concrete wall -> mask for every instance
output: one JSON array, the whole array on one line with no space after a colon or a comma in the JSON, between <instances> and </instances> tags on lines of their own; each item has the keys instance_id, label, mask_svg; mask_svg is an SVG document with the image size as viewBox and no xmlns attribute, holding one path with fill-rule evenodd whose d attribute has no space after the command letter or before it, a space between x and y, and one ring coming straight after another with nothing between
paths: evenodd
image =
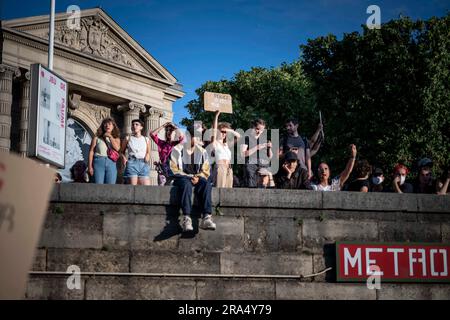
<instances>
[{"instance_id":1,"label":"concrete wall","mask_svg":"<svg viewBox=\"0 0 450 320\"><path fill-rule=\"evenodd\" d=\"M335 241L347 240L387 242L427 242L450 243L450 196L396 194L329 193L306 191L248 189L213 189L214 218L217 224L217 231L198 230L195 218L193 235L182 235L178 226L174 223L176 189L168 187L150 187L121 185L63 184L54 188L33 271L56 271L65 272L68 266L74 264L80 266L82 272L147 273L282 275L308 275L333 266L326 274L303 280L270 278L258 279L214 278L187 276L176 278L125 276L84 276L82 290L69 291L65 284L66 276L32 275L28 288L27 298L65 298L98 299L104 298L201 299L208 297L212 299L391 299L399 298L420 299L450 299L450 284L382 284L382 290L368 290L364 284L335 284ZM167 219L172 219L172 224L165 228Z\"/></svg>"}]
</instances>

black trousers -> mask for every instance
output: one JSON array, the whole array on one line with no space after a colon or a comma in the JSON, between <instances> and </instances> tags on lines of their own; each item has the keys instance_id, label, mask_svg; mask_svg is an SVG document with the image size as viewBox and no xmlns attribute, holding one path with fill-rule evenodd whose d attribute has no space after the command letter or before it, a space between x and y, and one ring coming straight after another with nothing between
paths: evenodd
<instances>
[{"instance_id":1,"label":"black trousers","mask_svg":"<svg viewBox=\"0 0 450 320\"><path fill-rule=\"evenodd\" d=\"M175 176L173 185L178 187L179 202L178 202L182 209L183 215L190 215L192 208L192 191L194 188L194 193L197 198L198 204L203 215L211 214L212 210L212 203L211 199L212 185L205 179L201 177L198 183L194 186L191 181L191 177L179 176Z\"/></svg>"},{"instance_id":2,"label":"black trousers","mask_svg":"<svg viewBox=\"0 0 450 320\"><path fill-rule=\"evenodd\" d=\"M257 187L258 180L258 176L257 172L259 168L260 167L256 164L247 164L244 166L245 182L245 186L248 187L252 188L253 187Z\"/></svg>"}]
</instances>

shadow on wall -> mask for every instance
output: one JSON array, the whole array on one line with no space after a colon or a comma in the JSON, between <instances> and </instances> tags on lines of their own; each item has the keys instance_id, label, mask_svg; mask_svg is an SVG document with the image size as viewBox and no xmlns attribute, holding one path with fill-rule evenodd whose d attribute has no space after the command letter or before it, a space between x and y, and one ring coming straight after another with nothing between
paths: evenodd
<instances>
[{"instance_id":1,"label":"shadow on wall","mask_svg":"<svg viewBox=\"0 0 450 320\"><path fill-rule=\"evenodd\" d=\"M199 220L201 216L201 213L198 206L196 204L196 198L194 198L194 203L193 203L191 216L192 220L193 231L183 232L179 222L180 209L180 205L174 205L166 206L166 221L165 226L161 232L156 236L154 237L153 241L156 242L166 240L174 236L181 234L181 238L194 238L199 231ZM178 188L171 188L170 193L170 203L172 204L177 203L180 198L178 194Z\"/></svg>"},{"instance_id":2,"label":"shadow on wall","mask_svg":"<svg viewBox=\"0 0 450 320\"><path fill-rule=\"evenodd\" d=\"M323 248L323 252L325 263L325 268L329 268L329 267L333 268L330 271L326 272L325 279L326 282L336 282L336 247L335 243L331 244L325 244Z\"/></svg>"}]
</instances>

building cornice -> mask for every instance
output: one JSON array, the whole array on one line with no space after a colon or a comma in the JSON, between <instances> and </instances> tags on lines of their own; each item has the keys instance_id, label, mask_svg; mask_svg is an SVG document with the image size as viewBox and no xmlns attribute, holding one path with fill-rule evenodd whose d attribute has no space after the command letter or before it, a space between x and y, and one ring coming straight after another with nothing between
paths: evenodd
<instances>
[{"instance_id":1,"label":"building cornice","mask_svg":"<svg viewBox=\"0 0 450 320\"><path fill-rule=\"evenodd\" d=\"M145 82L161 89L166 90L174 84L174 83L148 74L119 65L98 57L83 53L69 47L55 43L55 49L54 54L61 57L80 63L91 66L98 69L117 74L121 76ZM46 52L48 51L48 41L39 37L21 32L4 26L3 31L3 36L5 40L10 40L26 46ZM185 92L179 91L178 96L183 97Z\"/></svg>"}]
</instances>

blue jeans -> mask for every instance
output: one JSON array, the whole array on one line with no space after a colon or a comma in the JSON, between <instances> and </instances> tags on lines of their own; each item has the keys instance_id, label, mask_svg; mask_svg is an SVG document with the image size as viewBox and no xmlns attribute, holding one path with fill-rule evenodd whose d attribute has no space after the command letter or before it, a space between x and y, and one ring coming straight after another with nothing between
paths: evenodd
<instances>
[{"instance_id":1,"label":"blue jeans","mask_svg":"<svg viewBox=\"0 0 450 320\"><path fill-rule=\"evenodd\" d=\"M210 182L203 178L200 178L198 183L194 186L191 181L191 178L183 176L175 176L175 179L173 185L178 187L179 196L178 203L181 207L183 215L191 215L192 203L191 197L193 188L195 196L198 198L198 204L203 215L211 214L212 210L211 194L212 190L212 186Z\"/></svg>"},{"instance_id":2,"label":"blue jeans","mask_svg":"<svg viewBox=\"0 0 450 320\"><path fill-rule=\"evenodd\" d=\"M117 170L116 163L107 157L101 156L94 156L93 166L94 172L94 179L95 183L100 184L115 184L117 177Z\"/></svg>"}]
</instances>

